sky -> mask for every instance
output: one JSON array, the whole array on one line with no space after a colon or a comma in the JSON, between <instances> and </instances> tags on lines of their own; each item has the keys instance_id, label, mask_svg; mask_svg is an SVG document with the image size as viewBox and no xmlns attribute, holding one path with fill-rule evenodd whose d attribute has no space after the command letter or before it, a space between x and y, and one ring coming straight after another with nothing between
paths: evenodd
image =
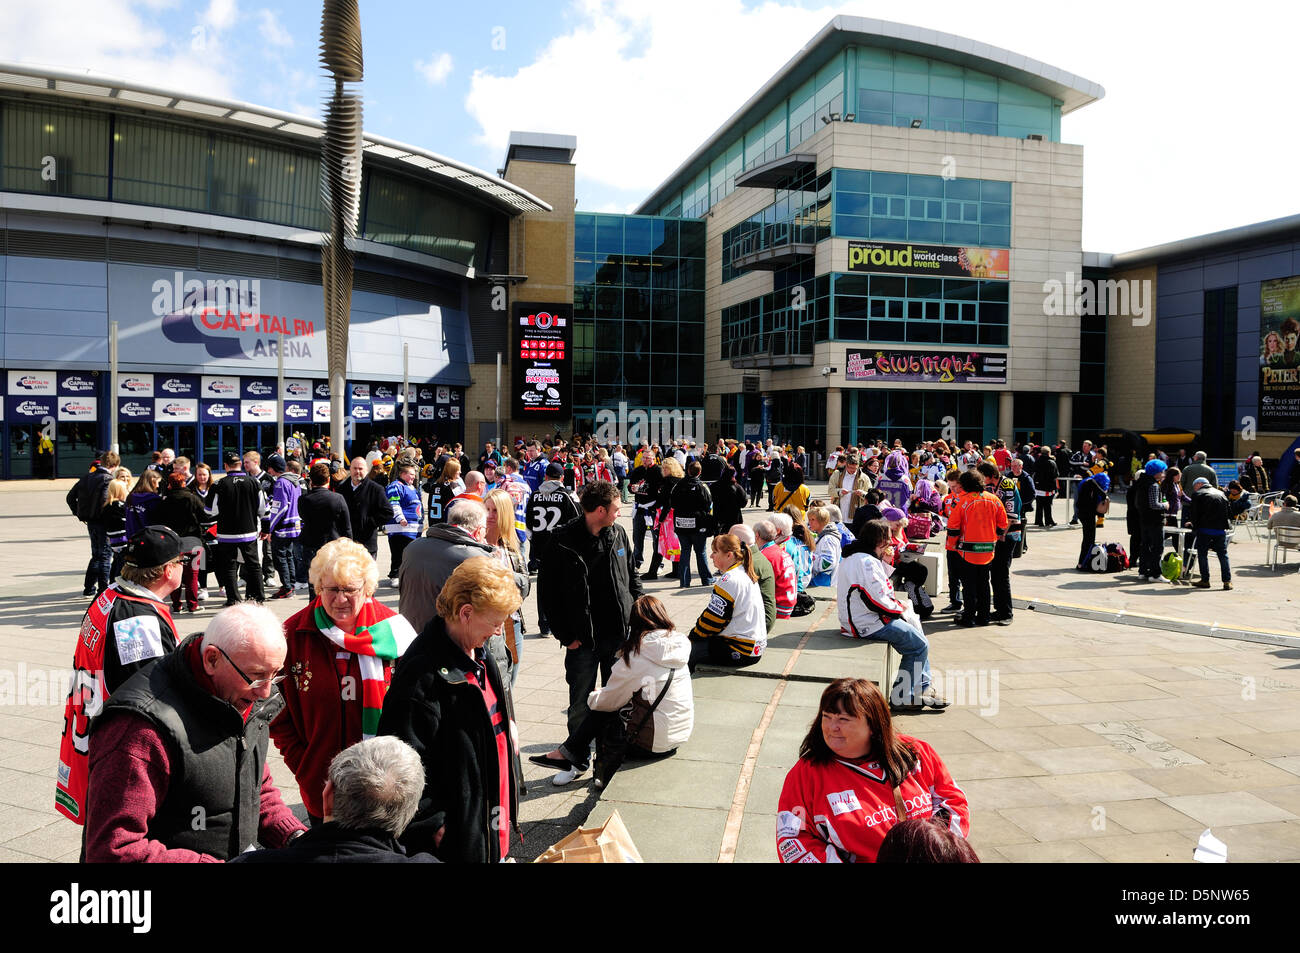
<instances>
[{"instance_id":1,"label":"sky","mask_svg":"<svg viewBox=\"0 0 1300 953\"><path fill-rule=\"evenodd\" d=\"M367 132L406 142L491 172L501 167L511 129L575 135L579 210L631 212L837 13L897 20L997 45L1101 84L1107 96L1062 119L1062 141L1084 146L1083 249L1113 253L1300 213L1300 123L1297 119L1294 38L1300 34L1300 3L1179 4L1109 0L974 3L937 0L911 5L803 0L503 0L360 0L366 73L362 88ZM306 0L0 0L0 61L56 66L319 117L324 84L317 57L321 3Z\"/></svg>"}]
</instances>

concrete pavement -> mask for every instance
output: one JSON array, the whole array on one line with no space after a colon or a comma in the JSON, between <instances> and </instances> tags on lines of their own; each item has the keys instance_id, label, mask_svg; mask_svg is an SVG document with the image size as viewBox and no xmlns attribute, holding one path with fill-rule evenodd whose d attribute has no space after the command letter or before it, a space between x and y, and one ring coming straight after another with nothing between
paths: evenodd
<instances>
[{"instance_id":1,"label":"concrete pavement","mask_svg":"<svg viewBox=\"0 0 1300 953\"><path fill-rule=\"evenodd\" d=\"M1208 826L1228 845L1230 860L1300 860L1300 645L1253 642L1150 627L1021 610L1011 626L959 630L939 614L927 624L933 670L955 705L944 713L899 716L902 730L932 743L972 801L972 843L985 861L1189 861L1195 838ZM625 766L600 799L585 778L563 789L550 786L550 771L524 763L529 787L521 812L525 836L519 859L532 858L580 823L598 821L617 806L646 860L775 861L774 820L780 786L816 711L821 682L704 674L695 679L696 733L673 759ZM70 667L75 632L87 601L79 595L89 547L83 528L64 507L67 481L0 486L0 861L75 861L80 830L54 812L52 795L63 704L58 677ZM1298 633L1295 570L1275 574L1263 567L1263 543L1232 545L1235 591L1208 590L1136 583L1133 573L1097 577L1073 572L1079 533L1065 527L1030 535L1030 552L1014 564L1013 594L1041 602L1164 616L1200 626L1215 620L1289 636ZM567 696L558 642L527 636L515 701L525 755L547 750L563 739ZM660 580L646 589L664 599L679 628L688 630L707 601L708 591ZM780 641L797 643L809 626L835 626L832 607L820 604L815 615L778 624ZM293 778L275 756L271 770L287 800L301 810ZM1097 537L1127 542L1120 504ZM305 604L298 598L268 604L283 618ZM205 616L181 617L181 634L202 630ZM536 596L525 603L526 618L535 632ZM380 589L380 599L395 605L395 590Z\"/></svg>"}]
</instances>

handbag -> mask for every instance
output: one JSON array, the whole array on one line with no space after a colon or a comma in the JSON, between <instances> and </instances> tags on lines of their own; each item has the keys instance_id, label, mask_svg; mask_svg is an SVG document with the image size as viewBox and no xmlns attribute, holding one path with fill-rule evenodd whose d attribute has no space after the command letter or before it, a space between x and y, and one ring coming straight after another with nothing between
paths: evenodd
<instances>
[{"instance_id":1,"label":"handbag","mask_svg":"<svg viewBox=\"0 0 1300 953\"><path fill-rule=\"evenodd\" d=\"M595 774L603 786L617 771L625 759L628 747L632 744L647 752L653 752L654 730L652 716L663 700L673 680L675 670L670 669L668 678L653 703L647 703L641 691L635 691L630 701L619 710L618 717L610 720L601 736L597 737Z\"/></svg>"},{"instance_id":2,"label":"handbag","mask_svg":"<svg viewBox=\"0 0 1300 953\"><path fill-rule=\"evenodd\" d=\"M681 544L674 528L674 515L671 508L659 525L659 552L666 559L672 562L679 562L681 555Z\"/></svg>"},{"instance_id":3,"label":"handbag","mask_svg":"<svg viewBox=\"0 0 1300 953\"><path fill-rule=\"evenodd\" d=\"M674 678L675 669L671 669L664 685L653 703L646 702L642 691L634 691L630 704L625 735L627 743L649 751L653 750L654 735L653 714L663 700Z\"/></svg>"},{"instance_id":4,"label":"handbag","mask_svg":"<svg viewBox=\"0 0 1300 953\"><path fill-rule=\"evenodd\" d=\"M1110 500L1108 496L1098 501L1096 509L1097 515L1105 516L1109 513L1110 505Z\"/></svg>"}]
</instances>

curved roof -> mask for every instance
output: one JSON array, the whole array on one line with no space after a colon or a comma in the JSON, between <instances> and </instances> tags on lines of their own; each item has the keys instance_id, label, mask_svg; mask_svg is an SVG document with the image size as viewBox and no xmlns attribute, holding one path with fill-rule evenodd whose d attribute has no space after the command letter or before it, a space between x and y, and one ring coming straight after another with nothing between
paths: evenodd
<instances>
[{"instance_id":1,"label":"curved roof","mask_svg":"<svg viewBox=\"0 0 1300 953\"><path fill-rule=\"evenodd\" d=\"M1014 82L1062 101L1062 115L1105 97L1105 91L1099 84L1022 55L978 41L943 32L890 21L852 16L836 16L782 67L639 206L638 213L655 208L663 193L726 139L748 114L761 114L775 95L797 75L816 65L812 57L861 41L867 45L945 61Z\"/></svg>"},{"instance_id":2,"label":"curved roof","mask_svg":"<svg viewBox=\"0 0 1300 953\"><path fill-rule=\"evenodd\" d=\"M0 62L0 90L48 94L108 105L121 104L178 117L220 123L250 131L276 133L305 144L317 141L324 135L324 124L319 120L240 102L178 92L83 72L75 72ZM552 210L550 205L525 190L490 173L421 148L363 132L364 153L411 165L418 172L448 180L440 184L471 194L509 214Z\"/></svg>"}]
</instances>

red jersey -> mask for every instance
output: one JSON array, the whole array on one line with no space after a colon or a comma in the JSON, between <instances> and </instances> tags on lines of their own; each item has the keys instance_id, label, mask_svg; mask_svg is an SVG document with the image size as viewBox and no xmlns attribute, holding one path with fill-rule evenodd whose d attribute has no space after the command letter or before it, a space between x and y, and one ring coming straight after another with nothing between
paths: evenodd
<instances>
[{"instance_id":1,"label":"red jersey","mask_svg":"<svg viewBox=\"0 0 1300 953\"><path fill-rule=\"evenodd\" d=\"M955 508L948 522L948 539L956 541L955 548L967 562L976 565L984 565L993 561L996 543L1007 533L1008 521L1006 507L997 497L987 492L968 494L962 504Z\"/></svg>"},{"instance_id":2,"label":"red jersey","mask_svg":"<svg viewBox=\"0 0 1300 953\"><path fill-rule=\"evenodd\" d=\"M838 760L819 765L801 758L787 775L780 798L777 822L777 849L782 863L874 863L885 834L898 822L893 790L878 762L854 763ZM946 817L947 828L952 834L965 837L969 834L969 808L967 800L932 747L920 739L899 735L899 740L914 747L919 761L899 787L908 818Z\"/></svg>"}]
</instances>

